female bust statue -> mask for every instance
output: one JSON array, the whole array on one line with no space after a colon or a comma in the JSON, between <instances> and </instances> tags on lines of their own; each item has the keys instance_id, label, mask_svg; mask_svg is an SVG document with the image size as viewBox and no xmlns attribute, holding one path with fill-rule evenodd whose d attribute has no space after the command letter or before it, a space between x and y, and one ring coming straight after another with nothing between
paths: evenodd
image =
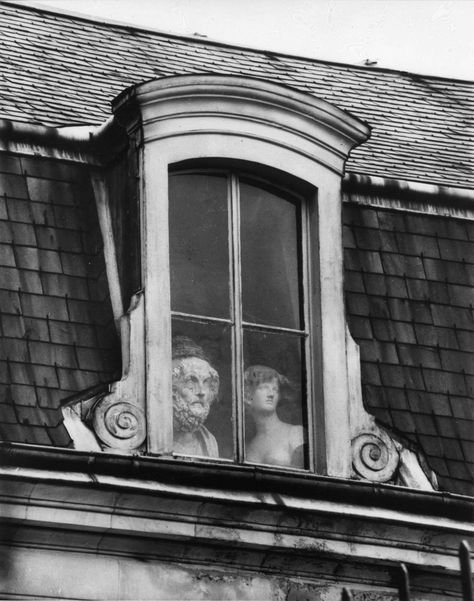
<instances>
[{"instance_id":1,"label":"female bust statue","mask_svg":"<svg viewBox=\"0 0 474 601\"><path fill-rule=\"evenodd\" d=\"M272 465L304 468L304 455L303 451L304 439L304 433L302 425L293 425L282 421L277 414L277 408L281 394L281 386L290 384L288 379L270 367L259 365L255 365L247 368L244 373L244 398L246 413L250 415L255 424L256 434L246 445L246 460L251 462Z\"/></svg>"}]
</instances>

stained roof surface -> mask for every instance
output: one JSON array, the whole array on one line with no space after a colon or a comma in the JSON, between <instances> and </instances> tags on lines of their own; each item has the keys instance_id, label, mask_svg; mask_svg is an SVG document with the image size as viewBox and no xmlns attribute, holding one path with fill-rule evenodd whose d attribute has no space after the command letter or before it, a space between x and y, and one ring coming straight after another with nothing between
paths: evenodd
<instances>
[{"instance_id":1,"label":"stained roof surface","mask_svg":"<svg viewBox=\"0 0 474 601\"><path fill-rule=\"evenodd\" d=\"M233 74L259 78L289 86L327 100L370 124L373 131L370 141L353 151L346 170L358 173L462 187L473 185L474 129L473 125L474 83L354 66L337 64L177 37L130 27L103 23L16 5L1 4L0 8L0 109L2 118L52 125L83 124L99 124L109 116L111 100L127 87L145 80L178 74L201 73Z\"/></svg>"},{"instance_id":2,"label":"stained roof surface","mask_svg":"<svg viewBox=\"0 0 474 601\"><path fill-rule=\"evenodd\" d=\"M0 440L44 445L69 446L71 441L62 423L60 402L75 393L118 376L120 369L119 351L109 298L101 240L93 194L86 167L35 158L13 156L0 159Z\"/></svg>"},{"instance_id":3,"label":"stained roof surface","mask_svg":"<svg viewBox=\"0 0 474 601\"><path fill-rule=\"evenodd\" d=\"M463 494L474 495L474 392L474 222L442 216L409 214L398 211L346 204L344 208L345 281L346 307L351 333L360 346L363 397L366 408L383 423L413 441L424 453L432 469L436 472L441 488Z\"/></svg>"}]
</instances>

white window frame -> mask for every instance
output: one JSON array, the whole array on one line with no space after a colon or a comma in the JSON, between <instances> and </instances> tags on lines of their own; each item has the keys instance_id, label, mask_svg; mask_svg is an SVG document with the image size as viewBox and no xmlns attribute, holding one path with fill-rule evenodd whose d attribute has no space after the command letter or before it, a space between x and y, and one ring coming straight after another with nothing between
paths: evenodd
<instances>
[{"instance_id":1,"label":"white window frame","mask_svg":"<svg viewBox=\"0 0 474 601\"><path fill-rule=\"evenodd\" d=\"M317 192L310 201L309 228L312 240L310 276L311 300L309 304L313 357L311 368L313 375L319 373L320 391L312 391L313 418L316 424L315 448L316 452L315 471L321 474L349 477L351 472L351 438L349 418L349 382L346 328L344 308L341 209L341 183L346 159L350 150L368 137L369 129L364 123L327 102L285 87L253 79L229 76L190 75L160 79L136 86L120 96L113 105L117 120L129 123L129 131L140 129L143 143L141 151L142 275L144 293L145 402L147 422L147 452L152 455L171 454L173 445L171 361L171 332L168 211L168 173L173 164L195 159L207 159L211 168L213 160L245 161L287 173L305 182Z\"/></svg>"}]
</instances>

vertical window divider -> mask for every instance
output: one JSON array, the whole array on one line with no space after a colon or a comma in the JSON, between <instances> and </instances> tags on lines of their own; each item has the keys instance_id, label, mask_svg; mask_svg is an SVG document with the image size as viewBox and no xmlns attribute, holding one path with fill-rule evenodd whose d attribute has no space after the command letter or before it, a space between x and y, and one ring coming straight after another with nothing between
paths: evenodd
<instances>
[{"instance_id":1,"label":"vertical window divider","mask_svg":"<svg viewBox=\"0 0 474 601\"><path fill-rule=\"evenodd\" d=\"M307 430L309 470L314 472L316 465L316 447L314 443L315 432L317 429L318 425L314 423L315 416L314 405L315 399L312 372L313 359L312 356L312 334L314 327L310 303L310 292L312 288L311 277L311 259L310 222L309 208L307 199L301 199L301 249L303 298L303 311L304 329L307 333L304 338L305 374Z\"/></svg>"},{"instance_id":2,"label":"vertical window divider","mask_svg":"<svg viewBox=\"0 0 474 601\"><path fill-rule=\"evenodd\" d=\"M244 418L243 395L243 341L242 318L242 291L241 268L240 223L240 200L239 179L233 174L229 174L229 193L230 209L229 213L230 225L229 229L231 238L230 242L230 254L232 281L231 298L231 308L234 325L232 334L233 342L233 395L236 401L234 407L235 438L236 444L235 454L236 460L241 464L244 460Z\"/></svg>"}]
</instances>

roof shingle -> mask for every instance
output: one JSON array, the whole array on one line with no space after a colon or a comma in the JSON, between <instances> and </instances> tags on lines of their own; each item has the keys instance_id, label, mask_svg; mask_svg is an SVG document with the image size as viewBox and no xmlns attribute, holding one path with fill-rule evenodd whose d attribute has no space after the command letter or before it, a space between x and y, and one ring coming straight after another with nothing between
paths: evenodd
<instances>
[{"instance_id":1,"label":"roof shingle","mask_svg":"<svg viewBox=\"0 0 474 601\"><path fill-rule=\"evenodd\" d=\"M201 40L188 39L114 24L107 24L18 5L0 4L0 59L3 68L0 74L0 103L2 117L48 125L99 124L109 116L111 100L127 87L149 79L181 74L208 73L245 75L289 86L324 99L368 122L373 129L370 140L353 151L347 164L348 171L379 176L466 187L473 184L474 129L473 124L474 88L471 83L385 70L331 63L268 52L233 47Z\"/></svg>"},{"instance_id":2,"label":"roof shingle","mask_svg":"<svg viewBox=\"0 0 474 601\"><path fill-rule=\"evenodd\" d=\"M363 392L365 405L381 422L407 436L423 449L443 488L464 494L474 494L474 482L468 471L474 468L474 454L471 442L474 430L473 374L474 368L474 321L472 311L474 296L469 274L474 267L474 242L466 242L465 222L450 217L405 215L393 210L376 210L347 203L344 208L345 234L353 233L346 248L346 304L350 329L361 350ZM393 246L390 253L376 253L371 249L386 233L394 234L398 242L398 252ZM430 259L425 257L425 251L433 255L441 248L440 258ZM373 260L373 254L382 257L382 275L379 263ZM467 469L461 467L461 461L466 461ZM354 274L363 275L355 279Z\"/></svg>"},{"instance_id":3,"label":"roof shingle","mask_svg":"<svg viewBox=\"0 0 474 601\"><path fill-rule=\"evenodd\" d=\"M1 157L0 170L16 170L15 185L3 189L8 210L0 223L6 234L5 243L0 248L0 261L5 265L0 272L0 318L2 341L0 348L0 422L8 424L0 427L2 440L38 444L59 444L67 447L71 442L62 424L60 402L72 394L116 377L120 367L117 355L117 344L108 294L97 297L95 289L106 290L101 281L104 276L101 244L91 187L84 184L88 179L87 169L62 162L37 159L5 160ZM30 193L37 199L18 200L18 191L25 191L28 180ZM1 173L0 181L7 182L11 174ZM87 245L83 244L83 231L87 231ZM27 173L35 173L34 181ZM52 178L57 173L60 180Z\"/></svg>"}]
</instances>

